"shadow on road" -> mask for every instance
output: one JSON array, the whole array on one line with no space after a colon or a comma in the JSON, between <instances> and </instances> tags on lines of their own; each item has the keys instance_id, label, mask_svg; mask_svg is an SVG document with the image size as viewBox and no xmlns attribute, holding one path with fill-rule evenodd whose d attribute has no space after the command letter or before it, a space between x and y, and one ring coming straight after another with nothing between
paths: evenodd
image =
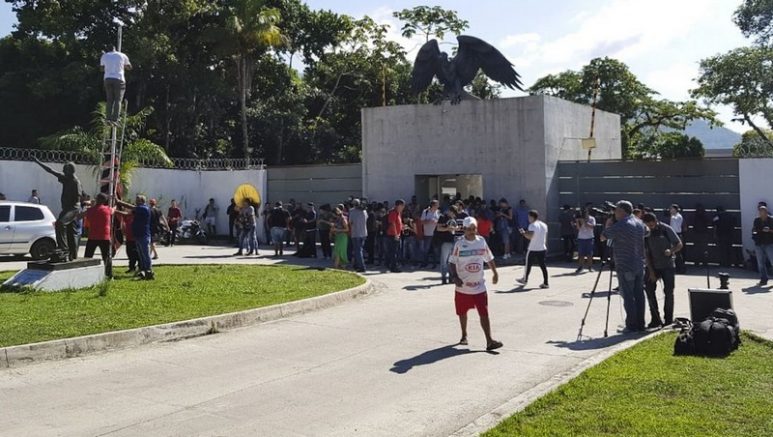
<instances>
[{"instance_id":1,"label":"shadow on road","mask_svg":"<svg viewBox=\"0 0 773 437\"><path fill-rule=\"evenodd\" d=\"M612 296L618 296L620 292L614 291L611 292L607 291L599 291L601 292L596 292L594 298L605 298L611 295ZM591 292L584 292L581 296L582 298L587 299L591 297Z\"/></svg>"},{"instance_id":2,"label":"shadow on road","mask_svg":"<svg viewBox=\"0 0 773 437\"><path fill-rule=\"evenodd\" d=\"M395 362L390 371L399 374L405 374L413 368L417 366L432 364L442 360L462 355L473 353L480 353L486 351L475 351L467 349L457 349L455 345L449 345L443 347L431 350L411 358Z\"/></svg>"},{"instance_id":3,"label":"shadow on road","mask_svg":"<svg viewBox=\"0 0 773 437\"><path fill-rule=\"evenodd\" d=\"M769 293L773 290L773 286L752 286L754 287L743 288L742 291L746 294L756 294Z\"/></svg>"},{"instance_id":4,"label":"shadow on road","mask_svg":"<svg viewBox=\"0 0 773 437\"><path fill-rule=\"evenodd\" d=\"M569 342L565 341L555 341L551 340L546 343L561 348L565 348L574 351L581 351L603 349L630 339L635 339L648 334L645 332L640 334L630 335L617 334L604 338L594 338L586 340L582 340Z\"/></svg>"},{"instance_id":5,"label":"shadow on road","mask_svg":"<svg viewBox=\"0 0 773 437\"><path fill-rule=\"evenodd\" d=\"M428 290L432 288L445 286L447 286L441 283L432 283L434 284L424 285L410 285L403 287L403 289L409 291Z\"/></svg>"}]
</instances>

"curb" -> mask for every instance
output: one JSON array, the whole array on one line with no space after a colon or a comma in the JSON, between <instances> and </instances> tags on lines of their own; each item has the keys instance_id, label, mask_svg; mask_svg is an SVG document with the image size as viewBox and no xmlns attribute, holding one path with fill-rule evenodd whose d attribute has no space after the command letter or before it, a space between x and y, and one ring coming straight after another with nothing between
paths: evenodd
<instances>
[{"instance_id":1,"label":"curb","mask_svg":"<svg viewBox=\"0 0 773 437\"><path fill-rule=\"evenodd\" d=\"M254 309L146 327L83 336L0 348L0 369L15 368L40 362L84 356L99 352L128 348L152 343L182 340L215 333L236 328L249 326L285 318L331 307L371 293L376 289L371 280L366 278L366 282L358 287L311 298Z\"/></svg>"},{"instance_id":2,"label":"curb","mask_svg":"<svg viewBox=\"0 0 773 437\"><path fill-rule=\"evenodd\" d=\"M580 362L570 369L553 376L508 401L453 433L449 437L466 437L477 436L497 426L500 422L521 411L536 400L566 384L578 376L586 370L599 364L617 353L634 346L644 341L665 333L675 331L662 329L629 342L618 344Z\"/></svg>"}]
</instances>

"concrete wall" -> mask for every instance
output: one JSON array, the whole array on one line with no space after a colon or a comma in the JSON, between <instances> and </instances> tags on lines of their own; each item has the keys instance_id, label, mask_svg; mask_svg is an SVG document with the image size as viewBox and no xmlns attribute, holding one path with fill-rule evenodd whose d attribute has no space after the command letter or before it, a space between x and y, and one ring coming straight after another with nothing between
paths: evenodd
<instances>
[{"instance_id":1,"label":"concrete wall","mask_svg":"<svg viewBox=\"0 0 773 437\"><path fill-rule=\"evenodd\" d=\"M771 182L771 175L773 175L773 159L740 159L739 164L741 219L743 244L745 249L754 250L754 244L751 238L753 221L757 216L757 206L758 202L763 201L767 202L769 208L773 208L773 185Z\"/></svg>"},{"instance_id":2,"label":"concrete wall","mask_svg":"<svg viewBox=\"0 0 773 437\"><path fill-rule=\"evenodd\" d=\"M351 196L362 197L362 164L356 164L273 167L268 167L268 191L271 201L287 201L291 199L303 202L313 201L319 205L326 203L337 204Z\"/></svg>"},{"instance_id":3,"label":"concrete wall","mask_svg":"<svg viewBox=\"0 0 773 437\"><path fill-rule=\"evenodd\" d=\"M218 234L227 234L227 220L225 210L237 186L243 183L249 183L256 187L262 195L266 192L266 170L203 171L139 168L134 171L129 195L144 193L159 200L161 206L165 211L172 199L177 199L185 217L194 217L196 209L202 209L210 198L214 198L221 209L217 221ZM33 161L0 161L0 190L11 200L27 201L32 189L38 189L43 202L58 216L60 209L60 200L61 186L56 179L38 167ZM93 166L76 165L76 172L86 192L92 194L97 192L96 174ZM62 163L47 163L55 169L61 169Z\"/></svg>"},{"instance_id":4,"label":"concrete wall","mask_svg":"<svg viewBox=\"0 0 773 437\"><path fill-rule=\"evenodd\" d=\"M512 204L524 197L532 208L548 212L548 222L558 218L553 209L558 210L558 189L556 166L560 159L587 159L587 152L580 148L580 139L589 135L592 108L546 96L529 96L515 98L463 102L455 106L446 103L441 106L427 105L410 105L363 109L362 114L363 136L363 192L369 198L388 199L400 197L408 198L414 193L414 175L479 174L483 176L483 196L488 199L508 198ZM598 145L591 159L621 158L620 127L619 116L597 110L595 135Z\"/></svg>"}]
</instances>

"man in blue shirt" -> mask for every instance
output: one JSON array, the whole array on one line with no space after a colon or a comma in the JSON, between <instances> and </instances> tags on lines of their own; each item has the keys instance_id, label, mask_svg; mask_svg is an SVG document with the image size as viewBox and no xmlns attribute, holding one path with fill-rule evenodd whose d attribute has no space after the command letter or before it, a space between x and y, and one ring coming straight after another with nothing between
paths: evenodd
<instances>
[{"instance_id":1,"label":"man in blue shirt","mask_svg":"<svg viewBox=\"0 0 773 437\"><path fill-rule=\"evenodd\" d=\"M645 330L644 318L645 314L645 296L643 288L644 280L644 262L645 258L644 241L646 230L644 223L632 215L633 207L629 201L619 201L614 212L616 222L608 221L607 226L601 237L602 241L611 240L616 271L626 313L626 317L624 333L636 332Z\"/></svg>"},{"instance_id":2,"label":"man in blue shirt","mask_svg":"<svg viewBox=\"0 0 773 437\"><path fill-rule=\"evenodd\" d=\"M152 268L150 253L151 233L151 214L150 209L147 205L147 198L143 195L136 195L136 206L123 202L118 202L124 205L133 208L134 219L132 223L132 231L135 241L139 259L139 268L138 277L141 279L150 280L154 279L154 274Z\"/></svg>"}]
</instances>

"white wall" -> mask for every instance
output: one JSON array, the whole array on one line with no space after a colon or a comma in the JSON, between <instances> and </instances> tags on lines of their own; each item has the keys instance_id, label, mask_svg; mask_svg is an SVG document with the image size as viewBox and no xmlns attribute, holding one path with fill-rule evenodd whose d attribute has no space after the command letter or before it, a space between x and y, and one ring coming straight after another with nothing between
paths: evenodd
<instances>
[{"instance_id":1,"label":"white wall","mask_svg":"<svg viewBox=\"0 0 773 437\"><path fill-rule=\"evenodd\" d=\"M267 187L265 170L203 171L169 169L138 168L134 171L129 196L141 193L158 199L163 210L167 209L172 199L178 200L184 216L194 218L195 209L203 209L209 198L215 198L220 210L217 220L218 234L227 234L228 222L225 211L237 186L244 183L249 183L256 187L264 199ZM4 193L8 200L26 201L32 189L38 189L42 202L51 208L56 216L61 211L60 200L61 186L55 178L30 161L0 161L0 192ZM97 192L97 177L93 166L76 165L76 172L86 192L93 195ZM47 163L54 168L61 171L62 163Z\"/></svg>"},{"instance_id":2,"label":"white wall","mask_svg":"<svg viewBox=\"0 0 773 437\"><path fill-rule=\"evenodd\" d=\"M743 159L739 160L739 180L743 244L745 249L753 250L754 244L751 238L753 221L757 216L757 206L758 202L763 201L767 202L769 208L773 208L773 159L765 159L757 158L755 159Z\"/></svg>"}]
</instances>

